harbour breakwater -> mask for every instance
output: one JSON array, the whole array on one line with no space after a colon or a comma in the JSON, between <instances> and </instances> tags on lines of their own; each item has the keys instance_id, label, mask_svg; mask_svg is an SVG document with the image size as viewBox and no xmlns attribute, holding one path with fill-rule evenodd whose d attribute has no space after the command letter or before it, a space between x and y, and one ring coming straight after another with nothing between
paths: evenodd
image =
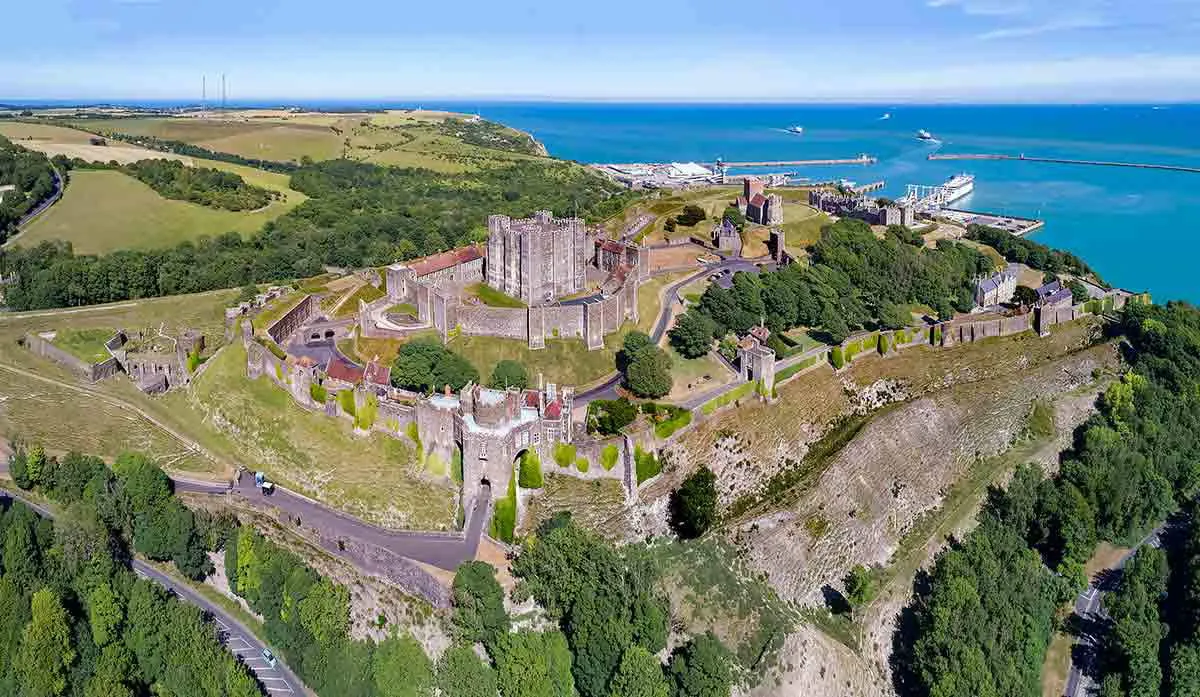
<instances>
[{"instance_id":1,"label":"harbour breakwater","mask_svg":"<svg viewBox=\"0 0 1200 697\"><path fill-rule=\"evenodd\" d=\"M1196 173L1200 173L1200 167L1194 167L1179 165L1148 163L1107 161L1029 156L1023 154L1015 155L987 153L977 154L935 153L927 156L928 160L934 161L941 160L1005 160L1060 164L1149 169Z\"/></svg>"}]
</instances>

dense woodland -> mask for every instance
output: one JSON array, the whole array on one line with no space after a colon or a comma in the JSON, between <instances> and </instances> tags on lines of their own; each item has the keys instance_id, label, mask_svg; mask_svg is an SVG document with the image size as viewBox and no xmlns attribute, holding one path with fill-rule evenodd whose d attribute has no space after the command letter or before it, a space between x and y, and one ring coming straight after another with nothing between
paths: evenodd
<instances>
[{"instance_id":1,"label":"dense woodland","mask_svg":"<svg viewBox=\"0 0 1200 697\"><path fill-rule=\"evenodd\" d=\"M1099 540L1132 545L1200 490L1200 311L1188 304L1171 303L1166 306L1132 305L1114 330L1129 339L1131 371L1107 389L1094 416L1077 431L1074 446L1064 454L1059 475L1048 479L1034 466L1020 468L1007 490L994 490L979 517L979 527L940 555L912 605L910 620L897 635L895 659L897 684L903 695L1040 695L1040 674L1056 610L1086 586L1082 567ZM1157 695L1160 627L1144 604L1162 588L1165 570L1155 552L1148 552L1129 569L1130 585L1109 601L1117 626L1112 654L1117 657L1104 694ZM1200 668L1193 635L1181 661Z\"/></svg>"},{"instance_id":2,"label":"dense woodland","mask_svg":"<svg viewBox=\"0 0 1200 697\"><path fill-rule=\"evenodd\" d=\"M256 680L217 640L216 631L199 610L168 595L161 587L135 577L129 561L134 550L162 560L177 556L176 549L191 548L219 528L212 520L201 524L165 491L162 472L141 458L125 456L109 471L100 459L71 454L59 462L35 447L14 460L13 475L21 486L35 486L61 509L53 523L20 503L11 503L0 517L0 538L3 542L0 582L0 694L27 697L131 697L150 694L204 697L252 697L262 694ZM200 560L176 558L176 563L202 574L209 570L200 545Z\"/></svg>"},{"instance_id":3,"label":"dense woodland","mask_svg":"<svg viewBox=\"0 0 1200 697\"><path fill-rule=\"evenodd\" d=\"M214 208L235 211L248 211L262 208L281 195L276 192L248 184L237 174L206 167L189 167L176 160L156 159L147 159L124 165L116 163L93 163L78 159L67 161L63 158L62 162L70 169L108 169L125 173L148 185L164 198L186 201Z\"/></svg>"},{"instance_id":4,"label":"dense woodland","mask_svg":"<svg viewBox=\"0 0 1200 697\"><path fill-rule=\"evenodd\" d=\"M18 450L10 465L14 482L49 497L61 511L53 525L17 503L0 516L3 570L0 580L0 695L118 697L147 694L240 697L260 694L254 679L216 641L215 629L199 613L131 574L129 566L132 553L175 563L182 573L198 581L214 571L205 553L222 549L229 585L264 621L264 637L306 684L324 697L429 697L435 688L452 697L710 697L725 697L738 674L733 656L709 633L682 642L664 664L655 656L667 646L670 607L658 587L658 570L635 547L617 548L584 530L563 514L546 522L527 540L511 571L518 580L515 599L534 598L546 611L551 627L514 629L492 566L474 561L460 566L453 581L452 646L434 662L411 634L394 631L382 643L352 638L349 589L317 573L301 559L233 519L192 512L172 497L170 481L154 463L138 455L122 455L110 469L98 458L75 454L56 460L37 447Z\"/></svg>"},{"instance_id":5,"label":"dense woodland","mask_svg":"<svg viewBox=\"0 0 1200 697\"><path fill-rule=\"evenodd\" d=\"M820 240L810 250L810 264L791 264L776 271L758 274L736 273L729 291L712 284L705 291L698 306L684 314L669 335L673 345L684 357L693 358L708 352L713 340L732 332L741 336L763 319L774 334L799 326L819 328L832 343L841 342L855 329L873 326L897 328L911 324L910 304L929 305L942 318L950 318L955 311L967 311L973 306L974 278L993 269L987 257L964 245L941 241L936 249L924 249L919 237L904 234L905 228L892 229L880 240L862 220L842 219L823 230Z\"/></svg>"},{"instance_id":6,"label":"dense woodland","mask_svg":"<svg viewBox=\"0 0 1200 697\"><path fill-rule=\"evenodd\" d=\"M75 255L68 244L47 242L29 249L6 250L0 257L0 273L17 272L19 281L7 290L7 304L18 310L82 305L242 286L248 281L265 282L318 275L325 264L348 267L379 265L433 253L484 238L488 214L530 215L535 209L548 208L560 215L575 212L592 220L605 218L621 210L629 199L620 186L577 165L548 161L527 162L460 175L440 174L425 170L389 168L341 160L306 165L294 173L291 186L312 198L247 238L234 233L183 243L171 249L143 251L123 250L99 257Z\"/></svg>"},{"instance_id":7,"label":"dense woodland","mask_svg":"<svg viewBox=\"0 0 1200 697\"><path fill-rule=\"evenodd\" d=\"M1070 252L1054 249L1026 238L1017 236L1007 231L992 227L973 224L968 227L967 239L980 242L994 248L1009 262L1026 264L1032 268L1052 274L1067 272L1080 276L1091 276L1095 274L1083 260Z\"/></svg>"},{"instance_id":8,"label":"dense woodland","mask_svg":"<svg viewBox=\"0 0 1200 697\"><path fill-rule=\"evenodd\" d=\"M0 136L0 185L15 185L15 189L2 194L0 201L0 244L14 232L17 224L23 217L53 195L56 188L54 173L49 160L43 154L23 148Z\"/></svg>"}]
</instances>

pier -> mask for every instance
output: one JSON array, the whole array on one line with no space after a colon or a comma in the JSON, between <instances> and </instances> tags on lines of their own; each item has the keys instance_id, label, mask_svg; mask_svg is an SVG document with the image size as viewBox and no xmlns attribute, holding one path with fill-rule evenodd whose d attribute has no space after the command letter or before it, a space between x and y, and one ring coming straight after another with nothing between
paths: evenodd
<instances>
[{"instance_id":1,"label":"pier","mask_svg":"<svg viewBox=\"0 0 1200 697\"><path fill-rule=\"evenodd\" d=\"M719 160L712 165L717 168L774 167L840 165L871 165L877 163L877 158L863 154L854 158L806 160L767 161L749 162L731 162Z\"/></svg>"},{"instance_id":2,"label":"pier","mask_svg":"<svg viewBox=\"0 0 1200 697\"><path fill-rule=\"evenodd\" d=\"M1027 156L1023 154L1018 155L998 154L955 154L951 153L941 154L934 153L927 156L927 160L989 160L1022 161L1045 163L1150 169L1185 172L1200 173L1200 167L1193 167L1178 165L1148 163L1105 161Z\"/></svg>"},{"instance_id":3,"label":"pier","mask_svg":"<svg viewBox=\"0 0 1200 697\"><path fill-rule=\"evenodd\" d=\"M852 188L853 192L857 194L864 194L869 193L883 189L886 185L886 181L882 180L877 181L857 186Z\"/></svg>"}]
</instances>

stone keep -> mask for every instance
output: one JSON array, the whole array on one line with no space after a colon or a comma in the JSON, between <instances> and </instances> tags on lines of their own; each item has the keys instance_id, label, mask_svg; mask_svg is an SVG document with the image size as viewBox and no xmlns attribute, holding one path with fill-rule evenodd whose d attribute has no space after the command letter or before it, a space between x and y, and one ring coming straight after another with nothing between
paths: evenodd
<instances>
[{"instance_id":1,"label":"stone keep","mask_svg":"<svg viewBox=\"0 0 1200 697\"><path fill-rule=\"evenodd\" d=\"M585 273L590 251L584 221L578 218L556 218L548 211L538 211L533 218L515 220L503 215L489 216L488 223L489 232L486 279L488 285L530 305L546 303L557 297L577 293L585 287Z\"/></svg>"}]
</instances>

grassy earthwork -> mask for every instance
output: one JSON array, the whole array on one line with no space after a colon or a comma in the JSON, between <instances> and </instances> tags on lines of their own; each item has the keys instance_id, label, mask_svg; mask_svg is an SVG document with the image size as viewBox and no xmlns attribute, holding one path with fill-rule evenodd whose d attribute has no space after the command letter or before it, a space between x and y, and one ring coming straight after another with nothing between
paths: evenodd
<instances>
[{"instance_id":1,"label":"grassy earthwork","mask_svg":"<svg viewBox=\"0 0 1200 697\"><path fill-rule=\"evenodd\" d=\"M57 332L52 342L56 347L60 348L86 363L98 363L109 359L110 355L105 348L105 343L116 333L111 329L101 328L76 330L74 329Z\"/></svg>"},{"instance_id":2,"label":"grassy earthwork","mask_svg":"<svg viewBox=\"0 0 1200 697\"><path fill-rule=\"evenodd\" d=\"M466 294L477 298L484 304L491 307L504 308L526 308L527 304L517 298L508 295L483 283L476 283L465 289Z\"/></svg>"}]
</instances>

